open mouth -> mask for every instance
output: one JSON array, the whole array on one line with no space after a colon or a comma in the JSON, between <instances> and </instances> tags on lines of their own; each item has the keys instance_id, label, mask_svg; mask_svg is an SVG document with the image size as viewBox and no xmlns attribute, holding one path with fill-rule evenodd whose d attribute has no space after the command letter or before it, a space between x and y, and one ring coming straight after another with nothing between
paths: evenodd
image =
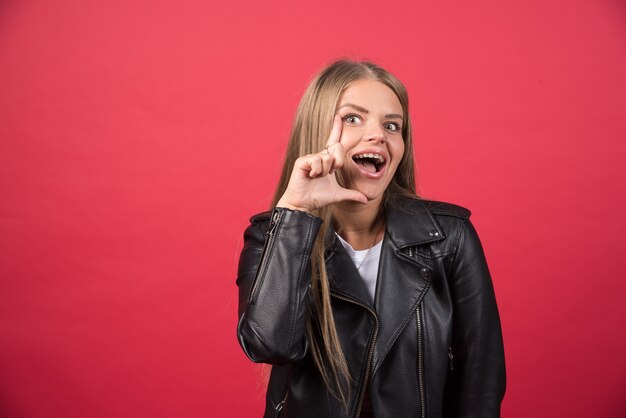
<instances>
[{"instance_id":1,"label":"open mouth","mask_svg":"<svg viewBox=\"0 0 626 418\"><path fill-rule=\"evenodd\" d=\"M376 173L382 170L386 163L385 159L382 155L378 154L370 153L364 153L360 154L357 154L352 157L353 161L358 165L361 170L370 173Z\"/></svg>"}]
</instances>

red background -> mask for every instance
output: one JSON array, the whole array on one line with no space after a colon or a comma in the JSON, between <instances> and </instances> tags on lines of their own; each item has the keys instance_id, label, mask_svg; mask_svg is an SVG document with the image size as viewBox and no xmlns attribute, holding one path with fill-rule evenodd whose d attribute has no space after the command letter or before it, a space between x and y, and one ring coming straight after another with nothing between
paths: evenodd
<instances>
[{"instance_id":1,"label":"red background","mask_svg":"<svg viewBox=\"0 0 626 418\"><path fill-rule=\"evenodd\" d=\"M508 371L503 417L622 417L626 412L625 316L626 156L626 5L621 1L598 0L409 2L403 1L236 2L117 0L104 1L3 1L0 12L0 417L37 417L260 416L264 396L260 369L246 359L235 339L237 295L234 277L242 233L249 216L269 206L295 107L309 77L330 60L343 56L375 60L399 76L407 85L412 102L419 184L424 197L455 202L471 209L490 264L503 321Z\"/></svg>"}]
</instances>

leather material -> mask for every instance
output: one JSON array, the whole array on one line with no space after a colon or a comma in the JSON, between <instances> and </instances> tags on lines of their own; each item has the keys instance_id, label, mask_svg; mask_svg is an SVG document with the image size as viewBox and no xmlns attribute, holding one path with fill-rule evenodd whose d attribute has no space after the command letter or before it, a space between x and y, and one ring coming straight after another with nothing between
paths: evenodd
<instances>
[{"instance_id":1,"label":"leather material","mask_svg":"<svg viewBox=\"0 0 626 418\"><path fill-rule=\"evenodd\" d=\"M375 302L371 299L350 258L330 227L326 240L327 247L326 262L331 283L332 307L338 333L353 381L347 409L326 390L309 352L305 330L310 308L309 297L311 274L310 254L322 220L304 212L280 208L254 216L244 235L245 243L240 259L238 278L239 294L238 339L245 353L253 361L274 364L268 387L265 416L308 417L354 417L360 409L366 386L375 417L498 417L505 388L505 368L501 328L492 282L479 238L469 219L469 210L449 203L403 198L389 203L385 211L386 229L381 252Z\"/></svg>"}]
</instances>

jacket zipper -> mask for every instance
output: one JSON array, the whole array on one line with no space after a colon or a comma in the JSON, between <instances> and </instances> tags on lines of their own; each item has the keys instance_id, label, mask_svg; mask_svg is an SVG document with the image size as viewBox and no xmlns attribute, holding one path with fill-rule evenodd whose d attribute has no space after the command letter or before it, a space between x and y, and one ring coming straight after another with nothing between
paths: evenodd
<instances>
[{"instance_id":1,"label":"jacket zipper","mask_svg":"<svg viewBox=\"0 0 626 418\"><path fill-rule=\"evenodd\" d=\"M454 366L453 363L454 357L452 351L452 347L450 347L448 348L449 366L449 371L453 371L454 370Z\"/></svg>"},{"instance_id":2,"label":"jacket zipper","mask_svg":"<svg viewBox=\"0 0 626 418\"><path fill-rule=\"evenodd\" d=\"M422 324L420 309L419 305L416 311L418 342L418 379L419 391L421 414L421 418L426 418L425 409L425 397L424 390L423 367L423 357Z\"/></svg>"},{"instance_id":3,"label":"jacket zipper","mask_svg":"<svg viewBox=\"0 0 626 418\"><path fill-rule=\"evenodd\" d=\"M379 326L379 322L376 313L372 309L358 301L344 297L334 293L331 293L331 296L335 297L342 300L356 304L364 308L370 312L375 319L376 324L371 342L370 343L370 348L367 359L367 364L363 384L360 395L356 411L355 417L359 417L365 395L365 392L368 386L368 381L371 367L371 363Z\"/></svg>"},{"instance_id":4,"label":"jacket zipper","mask_svg":"<svg viewBox=\"0 0 626 418\"><path fill-rule=\"evenodd\" d=\"M426 414L425 401L423 369L423 352L422 329L422 322L420 310L420 305L417 306L416 312L417 332L418 354L418 383L419 387L420 407L420 418L426 418ZM413 257L415 253L415 249L411 246L407 251L409 257ZM451 351L449 354L451 355Z\"/></svg>"},{"instance_id":5,"label":"jacket zipper","mask_svg":"<svg viewBox=\"0 0 626 418\"><path fill-rule=\"evenodd\" d=\"M272 217L272 221L273 225L268 233L267 245L266 243L261 259L261 260L255 279L254 283L249 295L248 302L251 302L256 291L260 284L261 280L259 280L259 277L262 273L264 271L265 265L275 237L274 233L276 230L282 217L282 212L275 211Z\"/></svg>"}]
</instances>

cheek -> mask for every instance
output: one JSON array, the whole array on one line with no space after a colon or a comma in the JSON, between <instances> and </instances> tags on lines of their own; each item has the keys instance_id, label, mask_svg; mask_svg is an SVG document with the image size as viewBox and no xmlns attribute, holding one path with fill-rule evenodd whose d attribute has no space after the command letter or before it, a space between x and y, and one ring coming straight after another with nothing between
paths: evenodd
<instances>
[{"instance_id":1,"label":"cheek","mask_svg":"<svg viewBox=\"0 0 626 418\"><path fill-rule=\"evenodd\" d=\"M404 144L403 142L401 143L396 145L393 149L394 150L390 150L392 153L393 161L391 173L391 177L395 176L397 172L397 170L402 160L404 153Z\"/></svg>"},{"instance_id":2,"label":"cheek","mask_svg":"<svg viewBox=\"0 0 626 418\"><path fill-rule=\"evenodd\" d=\"M340 142L343 146L346 151L348 151L359 143L360 138L359 136L354 134L354 132L346 132L344 127L344 132L342 132L342 134L340 138Z\"/></svg>"},{"instance_id":3,"label":"cheek","mask_svg":"<svg viewBox=\"0 0 626 418\"><path fill-rule=\"evenodd\" d=\"M404 155L405 145L404 146L404 141L400 141L394 148L395 158L397 165L401 161Z\"/></svg>"}]
</instances>

